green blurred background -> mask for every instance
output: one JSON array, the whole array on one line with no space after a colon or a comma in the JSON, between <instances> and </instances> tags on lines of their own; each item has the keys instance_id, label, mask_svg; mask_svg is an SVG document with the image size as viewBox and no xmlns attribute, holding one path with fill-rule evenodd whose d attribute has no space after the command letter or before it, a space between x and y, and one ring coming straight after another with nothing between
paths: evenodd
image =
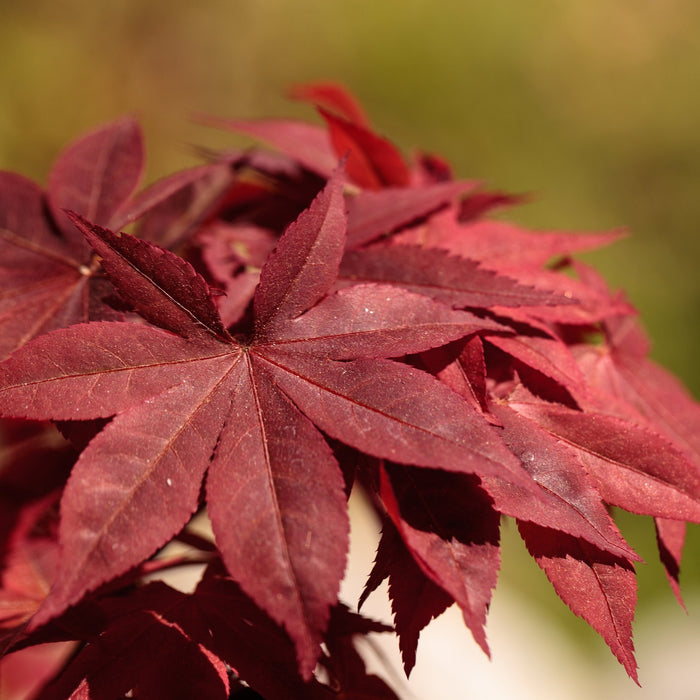
<instances>
[{"instance_id":1,"label":"green blurred background","mask_svg":"<svg viewBox=\"0 0 700 700\"><path fill-rule=\"evenodd\" d=\"M535 194L532 202L509 213L511 219L533 228L590 231L628 226L631 236L606 250L585 257L600 268L614 287L623 287L639 309L654 342L654 357L679 375L700 398L700 276L697 269L700 256L700 4L695 0L354 0L213 0L187 1L86 0L0 0L0 168L19 171L43 183L58 149L85 130L125 113L138 115L145 129L149 156L149 181L194 162L190 144L225 147L237 144L233 136L196 125L190 118L202 113L231 117L283 115L314 118L310 108L284 99L289 84L320 79L342 81L362 100L376 127L409 152L418 148L446 155L460 176L479 179L499 189ZM533 604L553 606L562 618L574 618L543 596L546 585L511 533L507 535L502 585L532 590ZM648 562L656 560L649 522L625 518L625 532ZM667 593L660 568L652 563L640 570L642 604ZM699 542L693 530L685 580L691 588L700 586Z\"/></svg>"}]
</instances>

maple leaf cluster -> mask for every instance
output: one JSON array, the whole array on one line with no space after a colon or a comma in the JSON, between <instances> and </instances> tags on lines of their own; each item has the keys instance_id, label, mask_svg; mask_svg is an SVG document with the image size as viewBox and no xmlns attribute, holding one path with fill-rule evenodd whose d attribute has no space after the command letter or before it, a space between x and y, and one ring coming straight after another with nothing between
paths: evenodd
<instances>
[{"instance_id":1,"label":"maple leaf cluster","mask_svg":"<svg viewBox=\"0 0 700 700\"><path fill-rule=\"evenodd\" d=\"M57 158L44 189L17 174L0 172L0 430L0 669L5 683L34 681L34 698L225 698L253 690L265 698L394 698L394 690L366 670L353 640L389 628L353 612L337 599L349 545L348 497L353 487L365 493L384 526L361 602L386 579L406 674L414 666L420 629L455 602L476 642L489 653L484 625L500 564L499 529L502 516L514 517L526 546L562 599L600 634L632 678L637 679L632 639L638 557L611 518L611 506L654 517L661 560L676 596L685 522L700 522L700 409L675 379L648 359L649 347L630 304L571 254L612 242L619 233L569 235L528 231L488 216L519 199L454 178L445 160L419 153L409 162L389 140L377 134L352 96L338 86L315 84L297 88L294 95L316 105L324 125L282 120L210 122L252 136L274 148L207 154L206 162L139 189L144 159L141 130L127 118L81 137ZM31 670L31 653L49 641L67 645L46 678ZM193 591L178 590L161 579L168 571L196 565L199 571Z\"/></svg>"}]
</instances>

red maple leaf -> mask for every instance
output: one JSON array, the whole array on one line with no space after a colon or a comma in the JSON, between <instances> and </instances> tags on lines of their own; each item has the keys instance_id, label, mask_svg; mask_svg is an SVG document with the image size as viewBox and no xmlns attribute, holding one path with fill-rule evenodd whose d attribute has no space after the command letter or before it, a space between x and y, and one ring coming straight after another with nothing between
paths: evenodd
<instances>
[{"instance_id":1,"label":"red maple leaf","mask_svg":"<svg viewBox=\"0 0 700 700\"><path fill-rule=\"evenodd\" d=\"M571 254L613 241L618 233L574 235L531 231L486 218L492 209L520 198L453 179L450 165L438 156L418 155L412 162L374 129L356 100L339 85L324 83L296 87L293 95L317 106L325 126L286 121L216 122L269 142L280 150L208 154L209 163L164 178L134 196L142 166L141 134L133 119L116 122L78 140L58 158L46 190L13 173L0 173L0 359L0 412L15 419L54 420L73 448L22 421L0 423L0 642L3 654L50 641L76 640L80 648L62 676L36 697L108 698L119 694L222 697L252 688L268 697L395 697L384 681L366 672L352 638L386 628L350 613L337 599L348 546L347 498L355 480L366 490L385 527L362 601L386 577L406 674L414 667L420 630L454 601L478 644L487 652L485 621L500 562L500 516L515 517L526 546L567 605L598 631L631 676L637 680L631 635L637 554L626 544L607 508L611 505L654 517L661 560L676 596L686 522L700 522L700 408L673 377L648 359L649 349L630 304ZM159 553L173 538L194 548L207 569L190 595L143 577L192 560ZM192 533L191 517L206 510L216 542ZM114 231L132 221L138 237Z\"/></svg>"},{"instance_id":2,"label":"red maple leaf","mask_svg":"<svg viewBox=\"0 0 700 700\"><path fill-rule=\"evenodd\" d=\"M206 284L184 260L148 243L98 227L75 217L122 297L157 327L130 323L81 324L40 337L6 361L1 392L5 412L34 417L79 420L117 415L80 455L62 501L61 539L64 555L54 589L32 623L36 626L55 616L91 590L140 563L179 531L197 507L201 482L206 470L208 509L223 558L234 579L294 638L304 675L308 677L318 656L318 645L344 569L348 529L342 475L328 446L314 424L336 439L375 455L412 464L496 475L528 487L529 479L503 445L473 438L489 429L476 420L458 397L426 373L383 358L418 352L497 326L412 293L383 285L359 285L325 297L335 279L344 247L342 176L337 173L312 205L287 231L264 266L255 298L255 328L251 338L233 339L222 325Z\"/></svg>"},{"instance_id":3,"label":"red maple leaf","mask_svg":"<svg viewBox=\"0 0 700 700\"><path fill-rule=\"evenodd\" d=\"M111 124L79 139L63 152L52 167L46 194L33 182L13 173L0 172L0 337L0 357L4 357L33 338L51 330L83 321L116 318L116 313L103 302L112 288L97 272L91 249L63 212L63 208L74 209L101 225L110 225L138 185L143 167L143 149L140 129L134 120L126 119Z\"/></svg>"}]
</instances>

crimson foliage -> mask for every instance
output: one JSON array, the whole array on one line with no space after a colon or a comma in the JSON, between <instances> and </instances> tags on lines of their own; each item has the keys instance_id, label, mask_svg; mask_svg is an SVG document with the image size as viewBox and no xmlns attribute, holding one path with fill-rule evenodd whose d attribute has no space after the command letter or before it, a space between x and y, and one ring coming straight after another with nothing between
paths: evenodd
<instances>
[{"instance_id":1,"label":"crimson foliage","mask_svg":"<svg viewBox=\"0 0 700 700\"><path fill-rule=\"evenodd\" d=\"M406 674L414 664L420 630L454 602L477 643L488 653L484 624L500 563L499 528L502 515L515 518L525 544L562 599L600 634L632 678L637 679L631 632L636 597L635 554L608 513L609 505L655 517L661 558L679 601L678 574L686 521L700 522L700 410L674 378L652 363L632 306L571 254L612 242L617 233L568 235L527 231L487 216L518 199L452 178L447 162L421 154L409 164L393 144L375 132L353 97L334 85L306 85L294 94L317 105L324 126L288 121L211 121L266 141L277 149L225 153L138 191L143 162L142 133L130 118L106 126L73 143L53 166L46 191L17 174L0 172L0 399L3 445L0 455L0 649L9 659L45 642L72 642L71 653L56 658L54 679L40 677L35 698L224 698L253 689L265 698L393 698L385 682L367 673L352 639L388 628L352 612L337 599L348 547L347 499L352 488L363 489L384 524L363 599L387 578ZM195 590L183 593L160 580L159 572L200 564ZM211 530L196 530L206 513ZM185 548L162 550L173 540Z\"/></svg>"}]
</instances>

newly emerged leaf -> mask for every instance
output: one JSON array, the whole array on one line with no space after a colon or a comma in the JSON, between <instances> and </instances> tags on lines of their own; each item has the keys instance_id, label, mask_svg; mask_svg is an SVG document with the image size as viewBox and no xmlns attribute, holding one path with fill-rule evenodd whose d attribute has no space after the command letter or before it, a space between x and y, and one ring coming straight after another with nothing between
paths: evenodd
<instances>
[{"instance_id":1,"label":"newly emerged leaf","mask_svg":"<svg viewBox=\"0 0 700 700\"><path fill-rule=\"evenodd\" d=\"M397 148L388 140L376 134L368 128L357 123L351 122L320 107L319 112L328 125L329 135L337 157L342 158L347 155L347 170L350 180L361 187L375 190L389 186L405 187L410 181L410 172Z\"/></svg>"},{"instance_id":2,"label":"newly emerged leaf","mask_svg":"<svg viewBox=\"0 0 700 700\"><path fill-rule=\"evenodd\" d=\"M334 152L328 133L321 127L300 121L267 119L268 120L229 120L210 117L203 117L202 121L210 125L246 134L252 137L266 142L293 158L304 168L325 178L329 177L336 166L338 159Z\"/></svg>"},{"instance_id":3,"label":"newly emerged leaf","mask_svg":"<svg viewBox=\"0 0 700 700\"><path fill-rule=\"evenodd\" d=\"M369 121L362 107L351 93L346 90L342 85L333 83L306 83L292 86L289 91L290 96L295 99L308 101L318 106L322 106L329 110L338 113L348 121L369 128Z\"/></svg>"}]
</instances>

